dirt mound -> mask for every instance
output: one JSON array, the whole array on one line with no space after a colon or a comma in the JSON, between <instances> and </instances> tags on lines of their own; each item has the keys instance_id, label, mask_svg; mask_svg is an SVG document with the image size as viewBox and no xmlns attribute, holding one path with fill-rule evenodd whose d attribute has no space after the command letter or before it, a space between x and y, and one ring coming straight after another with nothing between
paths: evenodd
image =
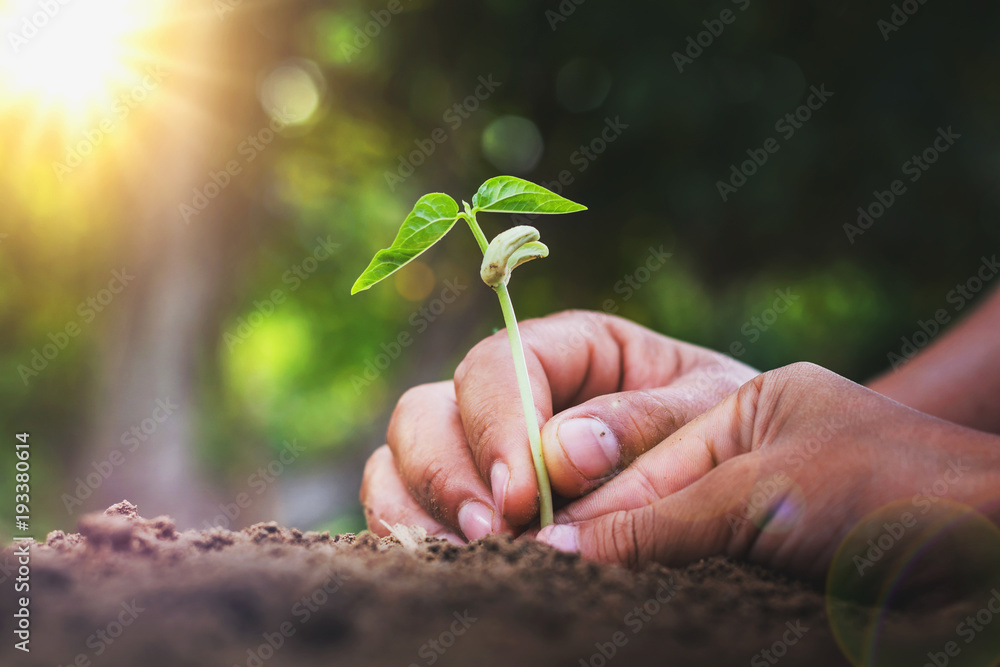
<instances>
[{"instance_id":1,"label":"dirt mound","mask_svg":"<svg viewBox=\"0 0 1000 667\"><path fill-rule=\"evenodd\" d=\"M80 520L77 534L51 533L45 543L30 546L31 654L15 650L9 634L0 648L0 665L243 666L412 665L667 665L808 665L847 664L831 632L823 592L759 568L717 558L677 569L652 566L637 572L590 563L531 541L490 538L462 547L427 538L403 546L397 539L307 532L262 523L238 532L220 529L178 532L170 518L143 519L127 501ZM10 576L0 603L2 617L10 620L17 606ZM0 554L0 564L17 562L13 547Z\"/></svg>"}]
</instances>

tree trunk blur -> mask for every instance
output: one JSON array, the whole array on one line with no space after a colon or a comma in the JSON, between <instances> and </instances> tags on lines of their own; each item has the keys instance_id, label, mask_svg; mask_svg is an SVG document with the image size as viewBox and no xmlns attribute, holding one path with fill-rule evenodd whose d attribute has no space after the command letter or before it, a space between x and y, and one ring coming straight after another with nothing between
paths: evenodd
<instances>
[{"instance_id":1,"label":"tree trunk blur","mask_svg":"<svg viewBox=\"0 0 1000 667\"><path fill-rule=\"evenodd\" d=\"M171 514L183 527L201 523L217 505L200 470L196 416L201 373L215 370L206 360L213 359L222 313L229 295L233 270L249 248L246 227L264 172L262 159L247 165L204 209L185 223L179 204L191 204L194 190L204 188L210 176L236 157L239 144L269 123L255 95L257 77L282 52L279 40L263 34L256 26L267 25L269 34L283 36L280 8L272 3L263 12L246 2L219 16L208 2L189 2L188 16L178 22L164 60L168 72L160 105L139 119L144 145L121 178L128 238L126 271L136 276L111 308L113 320L99 360L101 383L94 405L95 419L77 468L84 476L94 471L92 461L106 461L113 450L122 451L125 460L84 504L81 511L95 511L125 498L137 504L145 516Z\"/></svg>"}]
</instances>

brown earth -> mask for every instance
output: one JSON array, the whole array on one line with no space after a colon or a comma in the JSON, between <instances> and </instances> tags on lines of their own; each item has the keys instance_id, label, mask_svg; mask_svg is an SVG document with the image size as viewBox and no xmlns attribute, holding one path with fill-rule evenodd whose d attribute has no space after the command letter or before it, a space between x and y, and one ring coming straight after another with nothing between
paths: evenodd
<instances>
[{"instance_id":1,"label":"brown earth","mask_svg":"<svg viewBox=\"0 0 1000 667\"><path fill-rule=\"evenodd\" d=\"M1 665L119 665L131 667L186 666L438 665L601 666L606 665L849 665L833 635L823 591L761 568L716 557L674 570L654 565L637 572L587 562L528 540L490 538L461 547L428 538L405 547L395 538L318 534L262 523L236 533L222 529L178 532L169 518L142 519L133 505L125 502L80 520L77 534L50 533L45 543L30 547L31 653L15 650L9 629L16 603L12 576L3 585L0 612L5 630L0 652ZM941 618L896 611L882 622L916 639ZM835 614L862 629L872 614L863 608L846 607ZM16 562L12 547L0 554L0 564ZM877 664L903 664L901 659L880 659Z\"/></svg>"}]
</instances>

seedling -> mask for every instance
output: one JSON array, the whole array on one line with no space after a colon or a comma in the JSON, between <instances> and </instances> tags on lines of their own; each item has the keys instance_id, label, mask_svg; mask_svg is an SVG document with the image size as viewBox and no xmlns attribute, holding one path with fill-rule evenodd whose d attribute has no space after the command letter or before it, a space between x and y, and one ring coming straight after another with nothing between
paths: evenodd
<instances>
[{"instance_id":1,"label":"seedling","mask_svg":"<svg viewBox=\"0 0 1000 667\"><path fill-rule=\"evenodd\" d=\"M463 211L450 196L440 193L427 194L420 198L404 221L391 247L379 251L352 287L351 294L365 290L389 276L423 253L449 232L458 220L463 219L467 222L484 256L481 266L481 278L497 293L507 329L539 491L540 520L543 527L552 523L553 514L551 490L541 446L540 433L523 348L515 314L507 287L512 271L523 263L548 256L548 248L539 241L539 232L533 227L524 225L516 226L501 233L488 243L477 221L477 213L561 214L587 210L584 206L577 204L531 182L508 176L501 176L486 180L473 198L471 206L463 200Z\"/></svg>"}]
</instances>

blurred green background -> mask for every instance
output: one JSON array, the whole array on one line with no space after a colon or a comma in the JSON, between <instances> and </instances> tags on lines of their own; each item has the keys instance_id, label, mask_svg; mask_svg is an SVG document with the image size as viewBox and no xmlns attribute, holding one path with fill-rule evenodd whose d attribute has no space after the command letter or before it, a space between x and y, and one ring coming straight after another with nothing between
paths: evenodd
<instances>
[{"instance_id":1,"label":"blurred green background","mask_svg":"<svg viewBox=\"0 0 1000 667\"><path fill-rule=\"evenodd\" d=\"M672 336L726 352L741 343L744 361L763 370L806 359L862 382L887 367L887 357L946 301L946 295L999 247L1000 51L997 5L927 3L885 39L877 23L893 14L890 3L767 2L661 3L400 0L264 3L177 3L122 38L134 74L105 83L118 93L133 90L150 66L163 65L170 74L121 119L107 99L84 108L7 90L0 105L0 202L0 442L5 471L12 471L14 433L28 431L32 445L32 535L73 527L77 516L127 497L146 515L174 514L186 525L242 525L271 518L303 528L362 529L357 490L364 459L382 441L392 405L409 385L448 378L468 348L503 324L494 296L478 279L478 250L463 227L393 279L353 298L348 290L375 250L388 245L416 198L434 190L469 200L482 180L503 172L550 184L565 170L563 194L590 207L587 213L536 220L552 256L521 269L511 291L522 320L569 308L599 309L611 298L624 316ZM770 137L781 147L724 203L716 185ZM908 190L852 244L844 230L896 178ZM962 137L913 184L901 169L949 126ZM787 139L774 126L821 85L834 94ZM680 73L673 57L725 10L735 18ZM115 112L115 124L68 175L53 166ZM0 536L13 535L13 471L0 475ZM672 256L636 290L624 283L660 246ZM765 316L778 289L799 298L762 329L750 319ZM505 216L482 216L488 237L513 224ZM405 331L414 340L393 359L381 357ZM467 286L449 306L438 301L448 282ZM119 295L110 290L114 270L134 275ZM81 331L60 345L61 333L74 321ZM53 359L32 362L50 344L59 348ZM275 117L285 127L265 143ZM82 303L108 297L100 312Z\"/></svg>"}]
</instances>

